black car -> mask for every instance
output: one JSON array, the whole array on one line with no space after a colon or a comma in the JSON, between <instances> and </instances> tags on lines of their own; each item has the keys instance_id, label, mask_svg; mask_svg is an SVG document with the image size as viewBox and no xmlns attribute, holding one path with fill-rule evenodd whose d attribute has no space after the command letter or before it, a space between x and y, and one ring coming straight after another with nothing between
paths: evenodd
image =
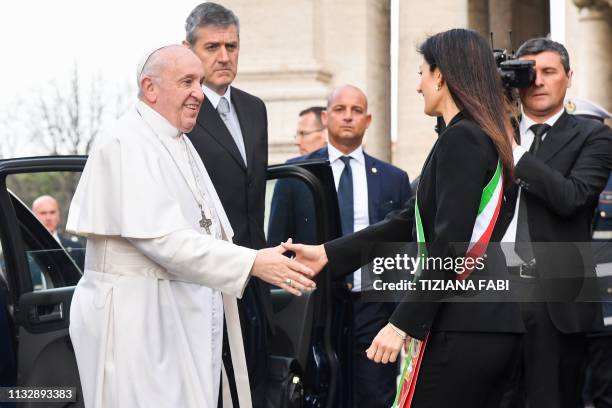
<instances>
[{"instance_id":1,"label":"black car","mask_svg":"<svg viewBox=\"0 0 612 408\"><path fill-rule=\"evenodd\" d=\"M45 407L58 406L83 407L77 366L68 331L71 300L75 286L82 275L77 258L82 257L86 248L66 248L50 234L28 208L34 197L44 194L57 196L65 217L73 193L87 158L83 156L56 156L0 160L0 387L75 387L76 402L46 403ZM346 358L351 330L347 299L348 292L343 282L333 282L324 270L317 278L317 290L300 297L294 297L281 290L272 289L273 306L276 318L271 350L274 355L295 359L304 392L300 407L345 407L352 406L350 384L345 379L350 377ZM269 166L266 198L268 215L274 183L279 179L291 179L306 186L311 193L316 216L315 226L317 242L324 242L340 235L339 213L332 172L326 159L287 165ZM0 407L16 406L14 402L0 401ZM42 406L33 401L18 406Z\"/></svg>"}]
</instances>

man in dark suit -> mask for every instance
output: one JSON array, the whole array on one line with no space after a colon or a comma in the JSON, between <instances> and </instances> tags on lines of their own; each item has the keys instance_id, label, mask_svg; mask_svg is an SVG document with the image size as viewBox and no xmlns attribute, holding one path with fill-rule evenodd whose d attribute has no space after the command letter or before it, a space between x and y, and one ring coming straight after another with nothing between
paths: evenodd
<instances>
[{"instance_id":1,"label":"man in dark suit","mask_svg":"<svg viewBox=\"0 0 612 408\"><path fill-rule=\"evenodd\" d=\"M323 147L327 144L327 130L322 121L322 114L325 110L325 107L321 106L312 106L301 111L298 116L299 116L296 133L294 137L294 142L298 149L300 155L305 155L313 152Z\"/></svg>"},{"instance_id":2,"label":"man in dark suit","mask_svg":"<svg viewBox=\"0 0 612 408\"><path fill-rule=\"evenodd\" d=\"M334 90L328 99L326 111L322 114L323 124L327 126L329 145L292 161L322 158L330 160L338 195L343 234L350 234L380 221L390 212L400 208L412 196L407 174L400 169L370 156L363 151L362 141L366 130L372 119L367 110L367 99L364 93L356 87L347 85ZM365 351L381 328L386 324L396 304L368 302L364 300L362 292L372 288L363 286L359 268L346 283L351 293L353 312L353 399L355 407L386 408L393 403L397 373L397 365L380 365L367 359ZM277 184L273 200L269 228L269 243L285 241L289 237L298 242L314 243L313 227L314 211L309 191L296 183Z\"/></svg>"},{"instance_id":3,"label":"man in dark suit","mask_svg":"<svg viewBox=\"0 0 612 408\"><path fill-rule=\"evenodd\" d=\"M55 239L64 248L82 272L84 269L84 264L86 241L82 238L76 236L65 232L60 232L58 229L60 223L61 215L58 201L54 197L47 195L43 195L36 198L32 204L32 211L47 230ZM37 273L33 275L33 281L34 285L42 285L42 274Z\"/></svg>"},{"instance_id":4,"label":"man in dark suit","mask_svg":"<svg viewBox=\"0 0 612 408\"><path fill-rule=\"evenodd\" d=\"M268 224L268 244L275 246L291 237L294 241L313 245L316 241L316 216L312 196L307 185L299 180L291 178L279 179L275 184L270 213L270 220ZM322 114L326 108L322 106L313 106L300 111L295 137L295 142L301 156L287 160L287 164L295 163L304 160L307 155L325 147L328 139L327 129L322 121Z\"/></svg>"},{"instance_id":5,"label":"man in dark suit","mask_svg":"<svg viewBox=\"0 0 612 408\"><path fill-rule=\"evenodd\" d=\"M554 407L578 407L581 402L582 368L586 351L586 333L602 326L601 306L597 303L575 301L579 293L594 296L594 268L587 244L591 238L591 222L598 197L606 183L612 166L612 133L608 127L594 121L570 115L564 110L564 96L571 83L569 57L564 46L545 38L527 40L516 53L521 60L535 60L536 77L532 85L519 91L523 112L519 126L520 139L512 144L517 185L507 193L515 205L507 220L509 226L504 235L509 271L515 281L515 286L541 302L522 302L522 313L527 332L524 337L522 358L512 398L508 399L505 406Z\"/></svg>"},{"instance_id":6,"label":"man in dark suit","mask_svg":"<svg viewBox=\"0 0 612 408\"><path fill-rule=\"evenodd\" d=\"M198 5L186 19L186 38L184 42L201 60L205 75L202 87L205 99L198 116L196 125L188 135L206 167L229 219L234 232L233 243L255 249L265 248L266 242L263 228L264 218L264 203L268 157L267 110L262 100L230 85L236 76L239 51L239 21L233 12L217 4L209 2ZM267 333L272 315L269 288L261 281L251 278L239 304L240 315L254 406L263 407L266 391Z\"/></svg>"}]
</instances>

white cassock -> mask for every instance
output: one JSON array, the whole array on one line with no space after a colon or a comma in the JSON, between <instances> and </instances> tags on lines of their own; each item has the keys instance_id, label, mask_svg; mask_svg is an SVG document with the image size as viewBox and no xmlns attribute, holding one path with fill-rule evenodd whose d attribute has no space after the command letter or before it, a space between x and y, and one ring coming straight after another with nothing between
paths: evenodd
<instances>
[{"instance_id":1,"label":"white cassock","mask_svg":"<svg viewBox=\"0 0 612 408\"><path fill-rule=\"evenodd\" d=\"M136 106L99 137L85 167L71 205L67 225L68 230L88 237L84 273L75 290L70 313L70 334L77 360L86 408L149 408L216 408L222 373L223 314L225 314L233 366L241 408L252 407L236 300L243 293L257 251L231 244L232 229L204 166L189 140L160 115L141 101ZM226 375L223 369L223 405L231 407ZM200 226L201 220L211 220L208 231Z\"/></svg>"}]
</instances>

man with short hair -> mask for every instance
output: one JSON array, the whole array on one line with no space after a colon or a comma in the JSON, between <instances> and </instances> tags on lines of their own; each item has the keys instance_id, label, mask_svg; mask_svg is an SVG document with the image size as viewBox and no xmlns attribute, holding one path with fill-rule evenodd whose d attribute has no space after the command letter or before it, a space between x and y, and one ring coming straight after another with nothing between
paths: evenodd
<instances>
[{"instance_id":1,"label":"man with short hair","mask_svg":"<svg viewBox=\"0 0 612 408\"><path fill-rule=\"evenodd\" d=\"M519 90L523 113L519 125L519 141L513 141L516 185L507 192L515 206L508 219L499 221L510 223L502 241L508 242L508 266L515 288L540 298L547 302L523 302L521 306L526 329L521 365L512 406L547 407L576 407L581 405L581 377L586 348L585 334L602 326L601 307L595 302L583 302L575 300L581 290L595 295L597 288L589 289L594 282L592 255L586 249L591 238L591 222L598 197L606 183L612 167L612 133L609 128L598 122L570 115L564 110L564 98L573 78L568 53L563 45L545 38L527 40L517 51L518 59L534 61L536 76L530 87Z\"/></svg>"},{"instance_id":2,"label":"man with short hair","mask_svg":"<svg viewBox=\"0 0 612 408\"><path fill-rule=\"evenodd\" d=\"M171 45L156 50L145 57L138 69L139 102L98 138L88 160L71 204L67 229L88 237L85 271L75 290L70 309L70 334L76 356L86 407L161 407L216 408L221 399L224 407L252 407L236 302L252 275L298 295L315 284L303 275L309 269L281 255L282 249L272 248L255 251L232 243L233 231L203 163L184 134L193 128L204 97L200 86L203 74L200 60L188 49L180 45ZM231 361L222 356L222 344L226 340L231 350ZM236 384L231 394L228 379Z\"/></svg>"},{"instance_id":3,"label":"man with short hair","mask_svg":"<svg viewBox=\"0 0 612 408\"><path fill-rule=\"evenodd\" d=\"M262 100L231 85L237 72L240 43L239 34L239 20L232 11L216 3L208 2L197 5L185 20L186 38L182 43L188 47L200 58L204 76L202 87L205 97L194 127L188 135L208 171L234 231L234 243L254 249L265 248L266 242L263 228L265 207L265 193L268 153L267 111ZM259 280L250 280L239 307L255 407L263 406L266 392L267 368L267 335L271 325L272 313L269 287Z\"/></svg>"},{"instance_id":4,"label":"man with short hair","mask_svg":"<svg viewBox=\"0 0 612 408\"><path fill-rule=\"evenodd\" d=\"M56 199L48 195L43 195L35 199L32 204L32 211L39 220L54 237L59 243L59 236L57 230L60 220L60 216L59 205Z\"/></svg>"},{"instance_id":5,"label":"man with short hair","mask_svg":"<svg viewBox=\"0 0 612 408\"><path fill-rule=\"evenodd\" d=\"M84 268L84 254L85 242L76 236L58 231L58 227L60 223L61 217L58 201L53 197L49 195L43 195L36 198L32 204L32 211L35 215L48 231L67 251L81 270ZM40 275L36 275L35 279L40 280Z\"/></svg>"},{"instance_id":6,"label":"man with short hair","mask_svg":"<svg viewBox=\"0 0 612 408\"><path fill-rule=\"evenodd\" d=\"M323 158L329 160L337 190L343 236L383 220L388 213L401 208L411 196L410 182L405 171L366 154L362 144L365 133L373 118L368 111L367 97L358 87L345 85L333 90L328 98L326 110L322 112L322 120L328 131L329 142L327 146L300 158L300 160ZM373 288L361 286L361 270L357 271L346 277L353 313L352 353L350 363L352 367L352 399L354 407L389 408L394 400L398 370L396 364L377 364L367 359L366 350L380 329L386 325L396 305L390 302L367 302L362 293ZM270 217L269 230L270 245L291 238L296 242L313 244L314 237L301 240L308 225L304 220L314 218L314 206L308 204L307 189L295 190L293 195L284 196L275 191ZM290 231L282 226L288 216L296 222L288 222L295 230Z\"/></svg>"},{"instance_id":7,"label":"man with short hair","mask_svg":"<svg viewBox=\"0 0 612 408\"><path fill-rule=\"evenodd\" d=\"M327 142L327 128L323 125L321 117L323 112L325 111L325 107L319 106L313 106L303 110L299 114L297 129L295 136L294 141L299 150L299 154L303 155L311 153L325 146Z\"/></svg>"},{"instance_id":8,"label":"man with short hair","mask_svg":"<svg viewBox=\"0 0 612 408\"><path fill-rule=\"evenodd\" d=\"M267 238L269 245L274 246L279 244L289 238L301 243L312 244L316 243L316 217L312 195L308 187L303 181L293 178L279 179L275 184L271 204ZM322 114L326 109L321 106L313 106L300 111L294 142L298 147L301 156L288 159L285 164L292 164L304 160L304 155L314 152L326 146L327 142L327 130L321 119Z\"/></svg>"}]
</instances>

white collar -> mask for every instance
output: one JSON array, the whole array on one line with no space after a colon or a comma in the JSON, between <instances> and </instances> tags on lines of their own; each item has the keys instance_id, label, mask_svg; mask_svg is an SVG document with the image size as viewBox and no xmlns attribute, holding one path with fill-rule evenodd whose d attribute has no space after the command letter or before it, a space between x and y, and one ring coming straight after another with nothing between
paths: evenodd
<instances>
[{"instance_id":1,"label":"white collar","mask_svg":"<svg viewBox=\"0 0 612 408\"><path fill-rule=\"evenodd\" d=\"M361 164L365 165L365 159L362 145L359 145L357 148L347 155L342 152L336 148L330 143L328 143L328 154L330 163L333 163L341 157L345 156L349 156Z\"/></svg>"},{"instance_id":2,"label":"white collar","mask_svg":"<svg viewBox=\"0 0 612 408\"><path fill-rule=\"evenodd\" d=\"M136 109L144 121L149 124L156 134L162 137L169 137L176 138L183 134L175 127L163 116L141 100L139 100L136 105Z\"/></svg>"},{"instance_id":3,"label":"white collar","mask_svg":"<svg viewBox=\"0 0 612 408\"><path fill-rule=\"evenodd\" d=\"M520 124L520 128L519 130L521 134L525 134L529 128L533 125L538 123L525 114L521 107L522 115ZM545 123L552 127L564 112L564 107L544 122Z\"/></svg>"},{"instance_id":4,"label":"white collar","mask_svg":"<svg viewBox=\"0 0 612 408\"><path fill-rule=\"evenodd\" d=\"M216 110L221 98L225 97L230 104L230 112L231 110L231 86L228 86L226 91L224 95L220 95L216 92L210 88L205 85L202 85L202 89L204 94L206 98L210 101L214 108Z\"/></svg>"}]
</instances>

